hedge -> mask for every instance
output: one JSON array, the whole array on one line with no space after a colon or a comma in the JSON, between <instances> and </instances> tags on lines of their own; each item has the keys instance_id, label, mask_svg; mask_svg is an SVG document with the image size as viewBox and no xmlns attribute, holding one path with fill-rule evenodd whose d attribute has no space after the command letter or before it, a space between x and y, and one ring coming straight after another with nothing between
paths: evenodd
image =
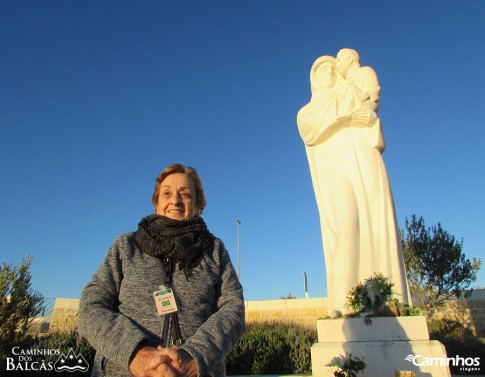
<instances>
[{"instance_id":1,"label":"hedge","mask_svg":"<svg viewBox=\"0 0 485 377\"><path fill-rule=\"evenodd\" d=\"M245 333L226 358L227 370L227 375L276 374L311 374L311 359L310 348L316 341L316 330L309 330L295 324L266 323L249 325ZM70 347L78 354L82 354L91 367L95 352L87 343L79 339L76 331L69 334L51 334L41 337L28 337L19 345L20 349L59 349L61 353L68 354ZM12 377L19 376L33 376L38 377L57 376L62 375L53 371L27 371L9 371L8 375ZM43 360L54 363L60 355L51 356L38 356L33 359ZM89 376L90 372L84 373L68 373L70 377L79 376ZM6 371L6 365L2 365L2 370Z\"/></svg>"},{"instance_id":2,"label":"hedge","mask_svg":"<svg viewBox=\"0 0 485 377\"><path fill-rule=\"evenodd\" d=\"M316 330L310 330L296 324L268 323L249 325L246 332L232 350L226 357L227 375L281 374L311 374L311 347L316 341L317 337Z\"/></svg>"}]
</instances>

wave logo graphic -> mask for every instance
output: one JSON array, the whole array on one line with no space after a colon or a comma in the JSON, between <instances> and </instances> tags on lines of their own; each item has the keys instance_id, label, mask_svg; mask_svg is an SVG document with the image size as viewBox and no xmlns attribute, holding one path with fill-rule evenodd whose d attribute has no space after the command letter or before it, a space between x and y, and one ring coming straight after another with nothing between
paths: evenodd
<instances>
[{"instance_id":1,"label":"wave logo graphic","mask_svg":"<svg viewBox=\"0 0 485 377\"><path fill-rule=\"evenodd\" d=\"M85 372L89 370L89 365L81 354L76 355L71 347L67 355L62 354L60 356L54 365L55 372L65 372L63 371L72 372Z\"/></svg>"},{"instance_id":2,"label":"wave logo graphic","mask_svg":"<svg viewBox=\"0 0 485 377\"><path fill-rule=\"evenodd\" d=\"M416 356L409 354L411 355L406 356L404 360L408 361L414 364L414 365L418 365L416 363Z\"/></svg>"}]
</instances>

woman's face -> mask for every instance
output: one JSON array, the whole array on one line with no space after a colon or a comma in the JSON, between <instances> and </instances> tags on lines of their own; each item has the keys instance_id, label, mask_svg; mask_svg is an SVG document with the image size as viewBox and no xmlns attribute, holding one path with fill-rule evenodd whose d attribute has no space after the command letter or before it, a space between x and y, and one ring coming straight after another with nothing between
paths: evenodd
<instances>
[{"instance_id":1,"label":"woman's face","mask_svg":"<svg viewBox=\"0 0 485 377\"><path fill-rule=\"evenodd\" d=\"M194 218L199 210L196 204L196 190L191 178L185 174L181 173L175 173L166 177L160 184L160 193L158 199L158 204L156 208L156 213L175 220L188 220Z\"/></svg>"},{"instance_id":2,"label":"woman's face","mask_svg":"<svg viewBox=\"0 0 485 377\"><path fill-rule=\"evenodd\" d=\"M324 62L318 66L315 72L315 77L319 85L323 88L332 88L336 82L336 78L334 70L334 64L329 61Z\"/></svg>"}]
</instances>

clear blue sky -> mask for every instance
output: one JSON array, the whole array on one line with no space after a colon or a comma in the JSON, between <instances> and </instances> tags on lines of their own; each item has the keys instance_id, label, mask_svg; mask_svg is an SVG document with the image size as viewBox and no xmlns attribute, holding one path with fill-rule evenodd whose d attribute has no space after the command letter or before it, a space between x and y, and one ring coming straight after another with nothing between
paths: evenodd
<instances>
[{"instance_id":1,"label":"clear blue sky","mask_svg":"<svg viewBox=\"0 0 485 377\"><path fill-rule=\"evenodd\" d=\"M441 222L445 230L464 240L465 256L484 259L485 165L485 50L485 1L360 1L340 2L318 1L131 1L1 0L0 5L0 198L0 260L15 264L28 254L32 256L33 287L48 297L78 297L116 236L135 229L140 219L153 211L150 200L156 175L172 161L195 166L201 175L208 202L204 217L212 232L224 240L235 265L237 258L237 218L241 219L241 276L247 300L277 299L290 293L303 298L303 271L308 273L310 298L327 294L318 214L304 147L297 130L296 113L310 98L309 70L316 57L336 54L340 48L349 47L360 52L362 65L374 67L381 85L381 116L387 145L384 158L393 191L400 228L413 213L424 217L428 226ZM485 286L485 273L480 272L476 284Z\"/></svg>"}]
</instances>

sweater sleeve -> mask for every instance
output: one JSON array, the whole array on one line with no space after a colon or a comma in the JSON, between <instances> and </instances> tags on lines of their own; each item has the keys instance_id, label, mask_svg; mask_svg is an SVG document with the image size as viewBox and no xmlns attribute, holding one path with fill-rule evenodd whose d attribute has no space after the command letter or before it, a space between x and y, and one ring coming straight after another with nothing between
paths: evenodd
<instances>
[{"instance_id":1,"label":"sweater sleeve","mask_svg":"<svg viewBox=\"0 0 485 377\"><path fill-rule=\"evenodd\" d=\"M81 336L87 340L101 355L118 364L128 368L131 357L136 348L145 338L145 334L133 323L131 319L118 312L118 297L123 275L121 249L130 247L127 239L122 236L115 241L97 271L83 290L80 302L78 330Z\"/></svg>"},{"instance_id":2,"label":"sweater sleeve","mask_svg":"<svg viewBox=\"0 0 485 377\"><path fill-rule=\"evenodd\" d=\"M221 241L220 246L220 270L221 276L216 293L215 312L208 319L181 347L189 353L196 361L200 377L210 373L216 364L222 361L242 335L245 330L245 310L243 294L243 289L240 283L227 251Z\"/></svg>"}]
</instances>

